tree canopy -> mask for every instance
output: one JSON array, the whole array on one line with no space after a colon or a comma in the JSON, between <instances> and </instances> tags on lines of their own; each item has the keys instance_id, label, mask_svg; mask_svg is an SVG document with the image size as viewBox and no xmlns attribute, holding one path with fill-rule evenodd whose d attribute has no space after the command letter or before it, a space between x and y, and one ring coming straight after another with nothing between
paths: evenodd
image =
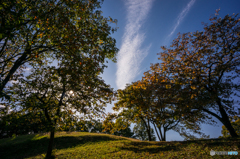
<instances>
[{"instance_id":1,"label":"tree canopy","mask_svg":"<svg viewBox=\"0 0 240 159\"><path fill-rule=\"evenodd\" d=\"M205 24L204 31L189 33L179 34L177 38L173 40L172 45L168 48L162 46L163 52L159 52L162 69L175 83L179 83L183 86L179 94L185 103L184 107L188 106L191 110L195 109L206 113L211 116L216 118L224 124L230 133L232 137L236 137L237 135L229 120L229 115L234 115L233 105L238 103L240 101L235 101L231 98L235 95L239 97L239 83L235 81L239 78L240 72L239 68L240 60L239 48L240 42L240 33L239 35L240 27L240 19L237 14L231 16L227 15L223 18L218 18L218 10L215 15L210 18L211 24Z\"/></svg>"},{"instance_id":2,"label":"tree canopy","mask_svg":"<svg viewBox=\"0 0 240 159\"><path fill-rule=\"evenodd\" d=\"M73 65L77 65L79 64L83 66L87 65L89 61L83 60L81 56L87 56L93 60L96 63L92 63L97 71L102 72L104 68L102 68L105 58L108 58L116 61L115 55L118 50L115 46L116 41L110 35L111 31L115 32L116 28L109 27L109 22L118 22L110 18L106 18L101 15L101 11L99 9L102 2L97 0L81 1L76 0L72 1L58 1L54 0L42 1L38 0L34 1L12 0L10 1L3 1L0 8L1 14L1 25L0 40L1 44L0 53L1 60L0 65L1 72L0 87L1 97L7 97L9 100L9 96L7 92L6 85L10 80L15 80L22 75L24 69L27 65L42 64L49 61L48 57L56 60L67 61Z\"/></svg>"},{"instance_id":3,"label":"tree canopy","mask_svg":"<svg viewBox=\"0 0 240 159\"><path fill-rule=\"evenodd\" d=\"M145 127L148 135L148 139L151 140L151 127L153 126L157 136L160 141L166 141L166 132L170 130L174 130L178 132L186 138L191 138L187 130L190 130L202 136L206 136L200 130L200 123L204 122L206 118L203 114L198 111L191 111L187 113L185 111L187 110L177 106L182 104L178 98L178 93L181 89L181 85L175 83L169 80L169 78L161 72L159 64L154 64L156 65L151 65L151 69L145 73L142 79L129 85L123 90L118 90L117 96L118 100L113 109L116 111L120 111L118 115L120 117L127 118L129 122L137 124L142 123Z\"/></svg>"}]
</instances>

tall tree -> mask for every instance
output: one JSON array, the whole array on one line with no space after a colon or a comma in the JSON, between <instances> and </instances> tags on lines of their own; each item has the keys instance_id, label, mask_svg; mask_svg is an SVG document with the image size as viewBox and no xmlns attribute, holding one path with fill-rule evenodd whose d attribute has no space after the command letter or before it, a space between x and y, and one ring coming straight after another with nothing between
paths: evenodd
<instances>
[{"instance_id":1,"label":"tall tree","mask_svg":"<svg viewBox=\"0 0 240 159\"><path fill-rule=\"evenodd\" d=\"M117 93L118 100L113 109L121 112L117 115L128 119L131 122L137 124L141 122L145 125L147 134L149 139L151 140L151 126L153 126L157 136L160 141L166 141L166 132L170 130L174 130L178 132L187 139L188 136L186 130L190 130L204 137L206 136L200 130L200 123L204 121L203 115L197 111L193 111L185 113L183 109L180 109L176 106L182 104L177 97L177 93L181 88L179 84L175 84L171 82L169 78L161 72L159 72L159 65L157 64L151 66L151 70L144 73L145 76L139 81L132 83L132 85L128 85L124 90L118 90L118 95ZM182 129L178 129L181 127L187 127L183 132Z\"/></svg>"},{"instance_id":2,"label":"tall tree","mask_svg":"<svg viewBox=\"0 0 240 159\"><path fill-rule=\"evenodd\" d=\"M14 23L10 29L5 27L1 24L4 34L1 40L5 40L1 47L1 83L0 87L1 97L8 97L11 92L13 95L13 106L18 106L24 111L29 112L35 109L41 110L49 123L51 135L47 154L47 158L51 157L54 133L57 123L61 123L61 117L68 116L73 118L73 111L69 108L74 107L79 111L90 115L94 115L101 111L102 107L106 102L100 100L104 93L104 98L107 102L111 94L111 90L98 75L103 72L107 58L116 63L116 54L118 50L115 45L116 41L110 35L110 31L114 32L116 29L110 27L109 22L118 22L110 18L105 18L100 14L103 13L99 10L102 0L90 0L84 1L78 0L68 1L50 0L48 1L31 1L31 5L26 5L24 1L20 1L19 5L12 2L8 4L8 10L5 9L6 5L0 8L4 13L4 17L11 17L12 11L17 12L22 9L21 15L17 14L14 20L22 17L26 18L23 21L30 19L29 23L19 25ZM22 77L22 71L26 63L33 67L35 71L26 79ZM58 67L46 67L50 60L56 60L61 65ZM11 80L18 80L11 89L6 88L6 84ZM6 38L8 30L13 33L11 39ZM73 90L73 95L69 92Z\"/></svg>"},{"instance_id":3,"label":"tall tree","mask_svg":"<svg viewBox=\"0 0 240 159\"><path fill-rule=\"evenodd\" d=\"M182 99L177 95L181 92L182 88L180 84L174 82L171 76L170 76L164 72L159 64L156 64L151 64L149 71L145 72L141 82L144 89L147 92L145 96L151 99L151 103L149 104L148 109L144 111L147 112L154 127L156 133L160 141L166 141L166 132L170 130L174 130L178 132L182 136L186 139L190 137L187 133L188 130L203 137L207 137L199 128L201 123L205 123L214 124L205 119L209 119L203 115L200 111L196 110L186 111L188 108L182 109L183 104L187 103L182 103ZM191 135L191 138L197 138L193 135ZM182 131L180 133L180 126ZM182 128L185 127L185 129Z\"/></svg>"},{"instance_id":4,"label":"tall tree","mask_svg":"<svg viewBox=\"0 0 240 159\"><path fill-rule=\"evenodd\" d=\"M82 114L84 118L91 119L95 116L99 117L102 112L107 102L111 101L111 97L112 91L97 74L89 75L87 74L85 75L92 78L87 80L83 73L81 78L76 78L75 76L71 76L72 72L67 67L61 66L58 69L53 66L47 66L45 67L40 67L35 69L32 74L31 74L25 78L20 78L18 83L13 84L12 89L16 94L11 97L17 102L13 102L12 107L19 107L23 111L28 112L37 110L45 115L41 117L42 122L47 120L47 130L50 131L50 138L48 150L47 154L47 158L51 157L52 150L54 137L54 133L56 130L58 125L64 125L68 124L72 125L74 120L75 121L78 119L76 113ZM75 73L80 73L78 72L83 70L80 66L77 72L76 70Z\"/></svg>"},{"instance_id":5,"label":"tall tree","mask_svg":"<svg viewBox=\"0 0 240 159\"><path fill-rule=\"evenodd\" d=\"M230 98L234 95L238 96L240 86L236 81L240 74L239 65L240 67L240 58L239 49L240 42L239 38L240 24L240 19L237 14L231 16L227 15L223 18L218 18L218 10L215 15L210 18L211 24L205 24L204 31L180 34L178 36L173 42L170 48L162 47L163 51L160 53L160 57L162 69L165 73L172 77L175 82L181 84L182 88L179 94L179 98L182 98L182 108L189 106L189 110L198 110L204 112L209 115L216 118L223 123L228 130L231 136L234 137L238 136L229 119L229 115L234 115L233 109L234 101Z\"/></svg>"},{"instance_id":6,"label":"tall tree","mask_svg":"<svg viewBox=\"0 0 240 159\"><path fill-rule=\"evenodd\" d=\"M138 82L136 82L131 85L129 85L123 90L119 89L117 92L117 97L118 101L113 108L113 110L117 111L121 111L120 112L118 115L118 117L125 119L132 123L136 123L143 122L146 128L145 130L147 131L149 141L151 141L151 122L149 116L147 112L148 107L150 104L150 100L146 98L150 96L146 96L147 92L142 90L144 89L137 85L142 85Z\"/></svg>"}]
</instances>

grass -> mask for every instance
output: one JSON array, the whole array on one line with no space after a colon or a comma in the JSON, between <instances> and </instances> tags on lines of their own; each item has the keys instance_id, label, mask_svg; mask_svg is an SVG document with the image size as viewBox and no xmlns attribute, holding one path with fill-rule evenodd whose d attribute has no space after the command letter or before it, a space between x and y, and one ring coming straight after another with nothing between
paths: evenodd
<instances>
[{"instance_id":1,"label":"grass","mask_svg":"<svg viewBox=\"0 0 240 159\"><path fill-rule=\"evenodd\" d=\"M210 156L210 150L219 151L238 151L240 146L240 138L211 139L203 140L188 141L156 142L145 142L133 139L111 135L93 133L73 132L69 133L63 132L59 132L55 134L54 145L55 158L69 158L104 159L140 158L145 159L174 158L192 158L196 159L211 158L240 158L240 155L236 156ZM32 158L44 158L47 149L49 138L49 134L36 134L32 135L24 135L13 138L3 139L0 140L0 158L3 159L7 158L11 159Z\"/></svg>"}]
</instances>

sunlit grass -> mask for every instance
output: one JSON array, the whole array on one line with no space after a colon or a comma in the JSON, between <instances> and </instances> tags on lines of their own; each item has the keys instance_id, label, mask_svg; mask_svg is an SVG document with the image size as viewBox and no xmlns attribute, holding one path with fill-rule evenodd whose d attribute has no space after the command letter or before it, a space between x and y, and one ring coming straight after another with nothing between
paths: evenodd
<instances>
[{"instance_id":1,"label":"sunlit grass","mask_svg":"<svg viewBox=\"0 0 240 159\"><path fill-rule=\"evenodd\" d=\"M235 158L240 156L210 156L210 150L219 151L235 151L239 150L240 142L240 138L234 139L229 138L225 139L216 139L176 142L178 141L168 142L144 142L134 139L110 135L93 133L73 132L72 133L60 132L61 133L56 133L54 143L55 141L54 152L56 158L85 158L89 159L96 158L106 159L113 158L144 158L142 159L151 158L213 158L231 158L231 157ZM49 134L26 135L13 138L3 139L0 140L0 158L44 158L47 149L49 137Z\"/></svg>"}]
</instances>

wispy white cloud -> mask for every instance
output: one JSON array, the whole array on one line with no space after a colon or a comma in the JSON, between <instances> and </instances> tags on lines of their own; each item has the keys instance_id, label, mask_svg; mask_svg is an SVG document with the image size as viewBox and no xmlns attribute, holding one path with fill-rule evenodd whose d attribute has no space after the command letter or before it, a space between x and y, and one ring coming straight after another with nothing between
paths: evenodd
<instances>
[{"instance_id":1,"label":"wispy white cloud","mask_svg":"<svg viewBox=\"0 0 240 159\"><path fill-rule=\"evenodd\" d=\"M139 68L142 61L147 55L151 45L145 48L141 49L142 43L143 43L145 38L145 34L144 33L140 31L141 27L144 23L145 20L152 5L153 1L154 0L128 0L125 4L127 8L127 23L125 28L125 32L122 39L122 45L118 54L117 70L116 75L116 84L119 89L123 89L127 83L131 83L138 74L139 72Z\"/></svg>"},{"instance_id":2,"label":"wispy white cloud","mask_svg":"<svg viewBox=\"0 0 240 159\"><path fill-rule=\"evenodd\" d=\"M191 0L179 15L177 18L177 21L175 25L174 26L173 30L172 31L168 36L169 37L171 37L179 25L187 14L191 7L192 7L196 0Z\"/></svg>"}]
</instances>

